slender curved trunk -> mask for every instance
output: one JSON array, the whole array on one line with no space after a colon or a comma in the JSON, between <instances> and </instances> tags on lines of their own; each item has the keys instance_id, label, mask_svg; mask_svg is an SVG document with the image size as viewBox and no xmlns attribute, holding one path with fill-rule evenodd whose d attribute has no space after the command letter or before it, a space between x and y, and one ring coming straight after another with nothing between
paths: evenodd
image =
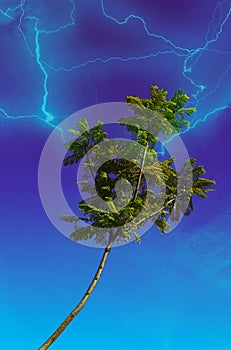
<instances>
[{"instance_id":1,"label":"slender curved trunk","mask_svg":"<svg viewBox=\"0 0 231 350\"><path fill-rule=\"evenodd\" d=\"M146 143L142 157L140 170L138 180L136 186L135 192L134 193L133 200L134 202L137 198L140 187L142 175L144 167L145 160L147 153L148 147L148 143Z\"/></svg>"},{"instance_id":2,"label":"slender curved trunk","mask_svg":"<svg viewBox=\"0 0 231 350\"><path fill-rule=\"evenodd\" d=\"M62 333L70 323L77 315L82 309L85 305L87 301L92 293L101 275L111 249L112 243L109 243L106 248L105 247L104 253L97 270L95 275L92 281L83 297L79 303L55 331L45 342L38 350L45 350L49 348L52 344Z\"/></svg>"}]
</instances>

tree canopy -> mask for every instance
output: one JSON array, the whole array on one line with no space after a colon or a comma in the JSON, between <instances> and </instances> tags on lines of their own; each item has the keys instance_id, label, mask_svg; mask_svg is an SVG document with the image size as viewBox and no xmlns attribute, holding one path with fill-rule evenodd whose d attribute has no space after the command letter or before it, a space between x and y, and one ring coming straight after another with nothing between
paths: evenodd
<instances>
[{"instance_id":1,"label":"tree canopy","mask_svg":"<svg viewBox=\"0 0 231 350\"><path fill-rule=\"evenodd\" d=\"M183 165L181 171L176 171L173 158L161 159L158 150L158 136L160 132L171 135L189 126L188 117L195 112L195 108L186 107L189 98L182 89L177 90L173 97L167 100L167 91L151 85L150 92L150 98L143 98L127 95L126 100L134 114L132 117L122 117L119 122L121 128L125 128L130 133L132 144L124 143L116 144L112 142L102 122L98 121L94 127L90 129L87 120L83 117L77 124L77 128L69 130L75 137L71 142L65 145L69 152L63 162L64 166L78 164L84 157L84 180L78 183L82 192L88 193L88 198L79 202L78 206L83 216L69 216L61 215L63 220L74 224L74 229L70 239L77 241L86 240L92 238L98 243L106 244L109 237L114 242L127 242L133 235L138 243L140 239L139 229L150 219L164 234L169 228L169 217L173 222L178 221L181 214L188 216L193 212L193 196L207 198L207 193L214 190L215 181L203 177L206 171L202 165L196 165L196 159L190 157ZM104 153L111 158L102 164ZM190 191L185 190L191 180ZM96 227L105 229L96 233ZM180 180L182 185L180 191L178 185ZM118 191L117 184L121 185ZM94 179L94 184L89 179Z\"/></svg>"}]
</instances>

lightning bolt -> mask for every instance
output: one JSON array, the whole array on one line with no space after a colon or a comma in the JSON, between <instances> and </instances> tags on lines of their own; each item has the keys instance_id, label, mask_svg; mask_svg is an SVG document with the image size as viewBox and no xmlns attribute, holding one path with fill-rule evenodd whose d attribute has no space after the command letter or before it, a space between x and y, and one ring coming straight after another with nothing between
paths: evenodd
<instances>
[{"instance_id":1,"label":"lightning bolt","mask_svg":"<svg viewBox=\"0 0 231 350\"><path fill-rule=\"evenodd\" d=\"M49 72L52 71L56 73L62 71L67 73L76 70L81 69L99 62L103 64L108 64L114 61L119 61L123 63L131 61L139 61L154 58L160 55L175 55L178 57L183 57L182 75L196 91L192 95L194 101L192 104L197 107L210 96L214 94L219 87L222 81L230 71L231 65L226 68L218 80L214 88L205 93L208 87L193 79L190 75L197 64L199 63L203 53L212 52L222 55L226 55L231 54L231 51L222 51L211 48L221 37L225 27L231 16L231 6L224 12L223 7L227 0L220 1L216 6L213 12L211 20L208 25L208 29L205 37L204 44L200 47L191 49L186 47L181 47L161 34L153 33L149 30L147 23L143 17L135 14L130 14L121 21L108 12L105 5L104 0L99 0L102 16L109 21L116 23L119 26L127 26L132 19L142 24L142 27L146 35L154 40L157 39L164 43L167 48L166 50L158 50L145 55L132 56L128 57L116 56L106 57L108 58L97 57L69 67L51 65L42 58L41 36L56 34L69 28L76 25L74 17L76 10L76 6L74 0L67 1L71 6L68 23L50 30L40 28L40 22L38 17L27 15L26 4L26 0L22 0L19 4L14 7L10 7L5 10L0 9L0 15L7 22L18 21L17 28L23 39L27 50L32 59L36 62L38 68L41 72L43 77L42 82L43 92L39 115L21 115L13 116L7 113L4 108L0 108L0 116L4 119L33 118L37 118L49 125L55 127L57 117L48 109L49 89L48 83L49 79ZM228 104L218 106L206 113L199 119L196 114L195 119L189 128L180 133L186 133L191 129L196 127L199 123L204 122L209 118L228 108L230 108ZM25 21L29 21L33 27L33 37L34 45L32 49L22 25ZM219 13L218 23L216 23L217 19L217 13Z\"/></svg>"},{"instance_id":2,"label":"lightning bolt","mask_svg":"<svg viewBox=\"0 0 231 350\"><path fill-rule=\"evenodd\" d=\"M13 116L8 114L7 111L2 108L0 108L1 117L7 119L37 118L42 120L50 126L55 127L55 125L53 122L55 118L52 113L47 110L47 102L49 94L48 85L48 79L49 77L47 69L48 65L41 59L40 35L45 34L53 34L66 29L70 26L76 24L73 17L75 9L75 4L73 0L70 1L72 5L72 9L70 15L71 21L64 25L49 31L39 29L39 19L34 16L25 16L25 11L24 7L26 3L26 0L22 0L20 4L13 8L8 8L5 12L0 8L0 14L11 20L17 20L14 16L8 13L14 13L17 17L17 11L20 10L21 14L19 20L18 29L22 36L29 54L35 58L39 68L43 74L43 94L41 106L41 111L45 118L45 119L40 116L36 115L27 115ZM24 18L30 20L35 24L33 26L34 34L35 52L32 51L29 44L25 34L22 29L22 23Z\"/></svg>"},{"instance_id":3,"label":"lightning bolt","mask_svg":"<svg viewBox=\"0 0 231 350\"><path fill-rule=\"evenodd\" d=\"M197 83L187 74L192 72L192 68L198 63L199 59L204 51L208 51L210 45L214 43L218 40L222 33L225 25L229 19L231 14L231 6L226 15L222 21L222 6L226 1L224 0L220 1L215 8L213 12L211 21L210 21L206 35L205 42L204 46L195 49L191 49L180 47L161 35L156 34L149 31L146 21L141 17L134 14L131 14L121 21L114 17L108 14L105 10L104 1L100 0L103 14L107 18L119 25L126 25L132 18L142 23L144 29L147 35L151 37L157 38L162 40L171 47L173 52L178 56L186 56L183 66L183 70L182 74L192 85L198 89L196 93L193 94L193 98L195 99L194 106L198 106L200 102L210 95L212 95L218 88L222 80L227 74L231 68L231 64L221 76L216 85L215 88L203 97L199 99L198 96L200 93L206 89L206 86ZM190 127L180 132L180 134L188 132L191 129L195 128L198 124L207 120L207 118L220 112L228 108L230 108L228 104L221 106L217 107L210 111L201 118L197 119ZM215 14L219 8L220 12L220 16L219 23L214 29L211 39L208 38L213 24L215 20ZM222 52L218 50L214 50L220 54L222 54ZM195 62L192 61L195 56ZM188 64L191 59L192 63ZM231 52L225 52L225 54L229 53Z\"/></svg>"}]
</instances>

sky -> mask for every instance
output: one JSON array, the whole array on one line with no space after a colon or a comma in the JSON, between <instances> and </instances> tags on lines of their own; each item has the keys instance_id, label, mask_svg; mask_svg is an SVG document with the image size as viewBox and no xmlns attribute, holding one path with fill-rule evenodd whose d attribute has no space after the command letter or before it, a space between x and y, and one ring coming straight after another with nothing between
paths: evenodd
<instances>
[{"instance_id":1,"label":"sky","mask_svg":"<svg viewBox=\"0 0 231 350\"><path fill-rule=\"evenodd\" d=\"M17 349L37 349L55 329L80 300L95 272L102 255L102 249L90 248L67 239L52 225L43 208L38 191L38 167L41 153L48 137L59 123L72 114L84 108L106 102L124 102L126 95L148 97L150 84L166 89L170 98L178 88L184 89L190 98L189 105L197 108L189 129L181 135L190 156L197 159L197 164L204 164L208 178L217 180L216 192L210 194L208 199L195 199L195 211L183 220L170 234L162 235L154 226L143 235L141 244L131 243L112 250L100 281L84 309L51 348L55 349L146 350L231 350L231 312L230 295L231 291L230 180L230 81L231 53L230 40L231 2L210 0L190 1L83 0L77 1L4 1L0 1L0 40L1 44L0 67L0 90L1 210L0 261L0 346L6 350ZM47 177L52 183L52 173Z\"/></svg>"}]
</instances>

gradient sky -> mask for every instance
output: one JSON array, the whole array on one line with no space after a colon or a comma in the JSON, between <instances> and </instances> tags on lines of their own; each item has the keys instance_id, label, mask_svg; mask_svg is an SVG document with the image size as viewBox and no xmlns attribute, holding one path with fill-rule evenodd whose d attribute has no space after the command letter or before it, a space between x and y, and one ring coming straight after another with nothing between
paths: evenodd
<instances>
[{"instance_id":1,"label":"gradient sky","mask_svg":"<svg viewBox=\"0 0 231 350\"><path fill-rule=\"evenodd\" d=\"M0 253L0 347L5 350L21 349L26 350L37 349L79 301L94 274L103 250L90 248L71 242L55 229L47 217L41 203L37 184L39 159L46 140L56 125L67 116L85 107L104 102L124 101L127 94L148 97L150 83L169 90L169 98L180 87L190 96L191 105L198 108L192 120L191 127L182 137L190 155L206 168L208 177L217 180L216 192L211 194L207 200L195 200L195 213L185 218L170 235L162 235L154 228L144 235L141 246L133 243L112 250L101 280L85 308L51 349L140 350L231 350L231 290L230 177L231 121L230 117L231 19L231 2L214 0L186 1L115 0L45 1L0 1L0 79L1 218Z\"/></svg>"}]
</instances>

